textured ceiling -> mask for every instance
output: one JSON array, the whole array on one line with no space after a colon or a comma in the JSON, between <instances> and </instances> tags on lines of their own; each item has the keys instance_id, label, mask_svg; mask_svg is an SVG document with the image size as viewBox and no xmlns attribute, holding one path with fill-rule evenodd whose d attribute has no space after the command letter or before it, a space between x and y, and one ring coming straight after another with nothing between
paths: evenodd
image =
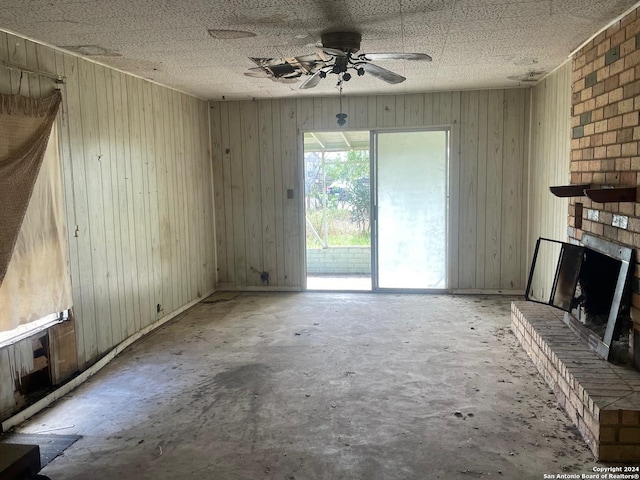
<instances>
[{"instance_id":1,"label":"textured ceiling","mask_svg":"<svg viewBox=\"0 0 640 480\"><path fill-rule=\"evenodd\" d=\"M361 52L423 52L432 56L434 62L382 61L376 63L407 77L406 82L392 86L368 75L354 78L345 85L345 94L375 94L505 87L518 86L518 82L506 77L524 75L533 70L548 72L561 64L574 49L617 16L635 4L637 0L548 0L526 1L502 0L112 0L104 1L0 0L0 28L75 51L85 52L95 60L207 99L322 95L335 91L335 74L330 76L313 89L298 90L299 83L287 84L243 76L254 64L248 57L290 57L314 53L322 31L352 28L362 33ZM208 29L227 29L247 31L256 35L248 38L216 39L208 34Z\"/></svg>"}]
</instances>

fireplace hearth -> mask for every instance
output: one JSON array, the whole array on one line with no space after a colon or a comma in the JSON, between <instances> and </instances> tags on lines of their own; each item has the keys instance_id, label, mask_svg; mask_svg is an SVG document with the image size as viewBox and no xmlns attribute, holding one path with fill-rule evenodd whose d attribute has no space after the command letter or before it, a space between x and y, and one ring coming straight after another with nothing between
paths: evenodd
<instances>
[{"instance_id":1,"label":"fireplace hearth","mask_svg":"<svg viewBox=\"0 0 640 480\"><path fill-rule=\"evenodd\" d=\"M618 363L626 363L629 359L629 337L632 327L630 312L629 266L632 258L632 249L594 236L583 235L582 246L543 238L537 242L526 292L527 300L550 305L564 311L563 320L580 339L603 358Z\"/></svg>"},{"instance_id":2,"label":"fireplace hearth","mask_svg":"<svg viewBox=\"0 0 640 480\"><path fill-rule=\"evenodd\" d=\"M629 365L630 354L629 347L633 324L629 318L631 306L629 269L632 258L632 249L585 233L581 245L539 238L535 251L526 292L527 302L512 303L512 328L517 338L555 394L558 401L578 428L597 459L604 461L640 461L640 372Z\"/></svg>"},{"instance_id":3,"label":"fireplace hearth","mask_svg":"<svg viewBox=\"0 0 640 480\"><path fill-rule=\"evenodd\" d=\"M526 301L512 303L511 324L515 336L555 395L558 402L574 423L597 459L601 461L622 462L640 462L640 372L628 366L617 365L603 359L575 336L571 330L562 320L564 314L560 309L534 302Z\"/></svg>"}]
</instances>

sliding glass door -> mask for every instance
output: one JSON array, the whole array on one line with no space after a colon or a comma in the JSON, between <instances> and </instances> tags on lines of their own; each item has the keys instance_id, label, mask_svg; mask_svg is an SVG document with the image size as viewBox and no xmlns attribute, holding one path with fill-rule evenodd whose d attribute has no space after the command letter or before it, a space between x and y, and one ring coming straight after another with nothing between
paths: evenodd
<instances>
[{"instance_id":1,"label":"sliding glass door","mask_svg":"<svg viewBox=\"0 0 640 480\"><path fill-rule=\"evenodd\" d=\"M375 187L373 196L375 229L374 289L447 289L447 281L448 145L449 130L429 130L425 131L376 131L372 133L375 156Z\"/></svg>"}]
</instances>

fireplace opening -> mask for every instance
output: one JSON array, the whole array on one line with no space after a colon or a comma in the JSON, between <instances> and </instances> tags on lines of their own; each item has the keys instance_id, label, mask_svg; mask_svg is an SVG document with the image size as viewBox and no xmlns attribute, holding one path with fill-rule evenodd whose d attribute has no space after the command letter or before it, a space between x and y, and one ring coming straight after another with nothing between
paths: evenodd
<instances>
[{"instance_id":1,"label":"fireplace opening","mask_svg":"<svg viewBox=\"0 0 640 480\"><path fill-rule=\"evenodd\" d=\"M577 245L541 238L537 242L526 292L527 300L548 304L565 311L564 322L594 351L604 358L615 363L627 363L630 357L629 350L629 338L632 327L630 316L630 296L629 265L632 253L631 249L600 238L583 235L583 245Z\"/></svg>"}]
</instances>

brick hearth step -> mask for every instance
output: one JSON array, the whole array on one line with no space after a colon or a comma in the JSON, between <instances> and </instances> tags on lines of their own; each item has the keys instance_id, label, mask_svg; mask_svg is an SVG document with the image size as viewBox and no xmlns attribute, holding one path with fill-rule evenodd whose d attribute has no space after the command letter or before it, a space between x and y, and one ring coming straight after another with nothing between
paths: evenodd
<instances>
[{"instance_id":1,"label":"brick hearth step","mask_svg":"<svg viewBox=\"0 0 640 480\"><path fill-rule=\"evenodd\" d=\"M521 344L555 394L558 401L579 430L598 461L627 462L640 462L640 373L630 367L615 365L602 359L581 342L562 320L564 312L546 305L525 301L512 303L512 329Z\"/></svg>"}]
</instances>

